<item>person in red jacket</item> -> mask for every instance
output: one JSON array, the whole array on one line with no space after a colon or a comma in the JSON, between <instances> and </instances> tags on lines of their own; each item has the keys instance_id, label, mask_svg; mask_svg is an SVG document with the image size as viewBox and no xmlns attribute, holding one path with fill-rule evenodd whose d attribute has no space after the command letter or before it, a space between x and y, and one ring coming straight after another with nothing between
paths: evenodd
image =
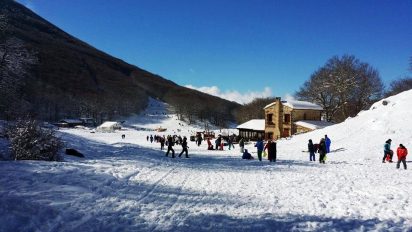
<instances>
[{"instance_id":1,"label":"person in red jacket","mask_svg":"<svg viewBox=\"0 0 412 232\"><path fill-rule=\"evenodd\" d=\"M405 170L406 168L407 170L406 159L407 153L408 153L406 148L401 144L400 144L397 150L398 161L397 164L397 169L401 168L400 167L400 163L402 162Z\"/></svg>"}]
</instances>

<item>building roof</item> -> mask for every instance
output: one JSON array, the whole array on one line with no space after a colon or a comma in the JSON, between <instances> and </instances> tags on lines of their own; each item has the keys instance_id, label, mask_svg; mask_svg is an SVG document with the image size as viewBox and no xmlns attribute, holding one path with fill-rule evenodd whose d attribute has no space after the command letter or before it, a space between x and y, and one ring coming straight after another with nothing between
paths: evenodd
<instances>
[{"instance_id":1,"label":"building roof","mask_svg":"<svg viewBox=\"0 0 412 232\"><path fill-rule=\"evenodd\" d=\"M272 106L276 104L276 102L272 102L274 103L271 103L265 106L264 109L265 109Z\"/></svg>"},{"instance_id":2,"label":"building roof","mask_svg":"<svg viewBox=\"0 0 412 232\"><path fill-rule=\"evenodd\" d=\"M251 120L246 122L238 126L237 125L237 129L245 129L259 131L264 131L265 129L265 120L263 119L253 119Z\"/></svg>"},{"instance_id":3,"label":"building roof","mask_svg":"<svg viewBox=\"0 0 412 232\"><path fill-rule=\"evenodd\" d=\"M291 101L282 101L282 104L289 107L293 109L305 109L318 110L322 110L324 109L320 106L316 104L310 102L304 101L298 101L295 100Z\"/></svg>"},{"instance_id":4,"label":"building roof","mask_svg":"<svg viewBox=\"0 0 412 232\"><path fill-rule=\"evenodd\" d=\"M325 121L320 121L306 120L303 120L295 122L295 124L300 126L314 130L317 129L321 129L325 127L333 125L333 123Z\"/></svg>"},{"instance_id":5,"label":"building roof","mask_svg":"<svg viewBox=\"0 0 412 232\"><path fill-rule=\"evenodd\" d=\"M305 109L318 110L322 110L324 109L320 106L316 104L310 102L304 101L291 100L287 101L283 100L281 101L284 106L287 106L293 109ZM276 104L276 102L274 102L272 103L267 105L263 108L265 109L272 106Z\"/></svg>"},{"instance_id":6,"label":"building roof","mask_svg":"<svg viewBox=\"0 0 412 232\"><path fill-rule=\"evenodd\" d=\"M105 122L99 126L100 128L107 127L105 128L110 127L117 125L120 125L118 124L120 123L111 121L107 121Z\"/></svg>"},{"instance_id":7,"label":"building roof","mask_svg":"<svg viewBox=\"0 0 412 232\"><path fill-rule=\"evenodd\" d=\"M63 119L61 120L60 121L60 122L64 122L74 124L80 124L83 122L81 120L75 119Z\"/></svg>"}]
</instances>

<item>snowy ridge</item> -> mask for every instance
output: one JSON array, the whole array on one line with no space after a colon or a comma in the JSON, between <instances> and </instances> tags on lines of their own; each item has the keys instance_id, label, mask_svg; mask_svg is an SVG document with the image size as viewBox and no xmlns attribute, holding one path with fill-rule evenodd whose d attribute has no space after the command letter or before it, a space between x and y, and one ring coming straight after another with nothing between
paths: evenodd
<instances>
[{"instance_id":1,"label":"snowy ridge","mask_svg":"<svg viewBox=\"0 0 412 232\"><path fill-rule=\"evenodd\" d=\"M189 141L189 159L165 157L160 145L146 140L146 136L159 133L149 130L161 126L168 129L165 133L188 134L200 128L184 124L172 115L156 114L163 107L153 104L141 115L127 120L125 129L111 133L92 133L85 129L67 129L59 131L68 146L77 149L86 155L85 159L66 156L66 162L12 161L0 162L0 227L0 231L410 231L412 224L411 195L412 175L410 170L396 170L394 163L381 163L383 143L387 138L392 138L394 150L398 143L403 143L407 148L411 148L411 110L412 90L386 99L388 104L376 103L370 109L342 123L309 133L278 141L278 159L276 163L241 160L238 148L222 151L209 151L205 142L200 147ZM308 161L307 141L310 137L316 142L327 133L333 142L325 165ZM249 144L245 146L256 157L255 144ZM177 153L182 149L177 145L173 147Z\"/></svg>"}]
</instances>

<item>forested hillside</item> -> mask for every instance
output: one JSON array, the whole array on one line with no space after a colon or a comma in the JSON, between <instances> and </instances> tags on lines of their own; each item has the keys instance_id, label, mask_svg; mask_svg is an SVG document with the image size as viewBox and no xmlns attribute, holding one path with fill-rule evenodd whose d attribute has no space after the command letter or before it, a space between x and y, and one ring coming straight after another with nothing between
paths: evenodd
<instances>
[{"instance_id":1,"label":"forested hillside","mask_svg":"<svg viewBox=\"0 0 412 232\"><path fill-rule=\"evenodd\" d=\"M11 0L0 0L0 7L0 43L1 71L0 86L1 90L0 103L0 118L12 119L27 114L35 115L39 119L53 121L65 117L89 116L98 119L112 119L118 116L138 112L146 106L149 97L157 98L174 106L179 110L183 117L197 117L201 119L209 119L216 123L223 123L233 119L233 110L240 106L239 104L183 87L163 78L107 54L66 33L18 3Z\"/></svg>"}]
</instances>

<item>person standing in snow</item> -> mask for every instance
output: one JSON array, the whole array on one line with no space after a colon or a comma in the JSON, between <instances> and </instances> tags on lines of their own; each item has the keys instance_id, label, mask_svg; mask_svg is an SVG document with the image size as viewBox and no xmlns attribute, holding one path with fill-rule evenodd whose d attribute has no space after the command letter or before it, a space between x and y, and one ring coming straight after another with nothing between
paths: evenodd
<instances>
[{"instance_id":1,"label":"person standing in snow","mask_svg":"<svg viewBox=\"0 0 412 232\"><path fill-rule=\"evenodd\" d=\"M242 137L239 142L240 151L243 155L244 151L244 147L245 145L244 140Z\"/></svg>"},{"instance_id":2,"label":"person standing in snow","mask_svg":"<svg viewBox=\"0 0 412 232\"><path fill-rule=\"evenodd\" d=\"M255 145L255 146L257 149L257 153L259 161L262 161L262 154L264 147L263 140L259 137Z\"/></svg>"},{"instance_id":3,"label":"person standing in snow","mask_svg":"<svg viewBox=\"0 0 412 232\"><path fill-rule=\"evenodd\" d=\"M163 137L159 137L161 148L162 151L164 149L165 141L164 135Z\"/></svg>"},{"instance_id":4,"label":"person standing in snow","mask_svg":"<svg viewBox=\"0 0 412 232\"><path fill-rule=\"evenodd\" d=\"M268 160L271 162L276 162L276 152L277 154L276 146L276 142L271 140L268 140L268 142L265 146L264 150L268 149Z\"/></svg>"},{"instance_id":5,"label":"person standing in snow","mask_svg":"<svg viewBox=\"0 0 412 232\"><path fill-rule=\"evenodd\" d=\"M149 141L149 135L147 135L146 139L147 137L147 141Z\"/></svg>"},{"instance_id":6,"label":"person standing in snow","mask_svg":"<svg viewBox=\"0 0 412 232\"><path fill-rule=\"evenodd\" d=\"M310 161L315 161L315 148L313 143L311 139L309 139L308 148L308 150L310 154Z\"/></svg>"},{"instance_id":7,"label":"person standing in snow","mask_svg":"<svg viewBox=\"0 0 412 232\"><path fill-rule=\"evenodd\" d=\"M319 154L320 158L319 156L319 161L320 163L324 163L325 165L326 153L326 147L325 140L326 139L322 138L319 144L319 151L318 149Z\"/></svg>"},{"instance_id":8,"label":"person standing in snow","mask_svg":"<svg viewBox=\"0 0 412 232\"><path fill-rule=\"evenodd\" d=\"M220 146L221 140L221 135L218 135L218 137L215 141L215 146L216 150L218 150Z\"/></svg>"},{"instance_id":9,"label":"person standing in snow","mask_svg":"<svg viewBox=\"0 0 412 232\"><path fill-rule=\"evenodd\" d=\"M183 148L180 154L179 155L180 158L181 156L185 151L186 158L189 158L188 153L187 139L186 136L184 136L181 144L182 148Z\"/></svg>"},{"instance_id":10,"label":"person standing in snow","mask_svg":"<svg viewBox=\"0 0 412 232\"><path fill-rule=\"evenodd\" d=\"M228 142L228 148L230 151L232 146L234 149L233 141L234 143L234 135L233 133L230 137L229 135Z\"/></svg>"},{"instance_id":11,"label":"person standing in snow","mask_svg":"<svg viewBox=\"0 0 412 232\"><path fill-rule=\"evenodd\" d=\"M382 163L385 163L385 159L386 159L388 155L389 158L389 162L393 162L392 159L393 155L393 151L390 149L391 143L391 141L393 140L389 139L385 142L384 147L384 156L382 160Z\"/></svg>"},{"instance_id":12,"label":"person standing in snow","mask_svg":"<svg viewBox=\"0 0 412 232\"><path fill-rule=\"evenodd\" d=\"M154 136L150 135L150 140L151 144L153 141L153 137Z\"/></svg>"},{"instance_id":13,"label":"person standing in snow","mask_svg":"<svg viewBox=\"0 0 412 232\"><path fill-rule=\"evenodd\" d=\"M406 157L408 153L407 149L402 145L404 144L400 144L397 150L398 161L397 162L397 169L401 168L400 167L400 163L402 162L405 170L407 169L406 158Z\"/></svg>"},{"instance_id":14,"label":"person standing in snow","mask_svg":"<svg viewBox=\"0 0 412 232\"><path fill-rule=\"evenodd\" d=\"M213 150L213 146L210 140L210 138L207 138L208 150Z\"/></svg>"},{"instance_id":15,"label":"person standing in snow","mask_svg":"<svg viewBox=\"0 0 412 232\"><path fill-rule=\"evenodd\" d=\"M326 153L330 153L330 148L331 142L330 138L326 135L325 136L325 141L326 149Z\"/></svg>"},{"instance_id":16,"label":"person standing in snow","mask_svg":"<svg viewBox=\"0 0 412 232\"><path fill-rule=\"evenodd\" d=\"M198 133L196 137L197 137L196 142L197 140L197 145L200 146L202 141L202 137L200 133Z\"/></svg>"},{"instance_id":17,"label":"person standing in snow","mask_svg":"<svg viewBox=\"0 0 412 232\"><path fill-rule=\"evenodd\" d=\"M171 150L172 154L172 158L175 158L175 153L173 149L174 141L173 143L173 138L170 136L168 136L167 139L168 145L168 149L165 156L169 156L168 155Z\"/></svg>"}]
</instances>

